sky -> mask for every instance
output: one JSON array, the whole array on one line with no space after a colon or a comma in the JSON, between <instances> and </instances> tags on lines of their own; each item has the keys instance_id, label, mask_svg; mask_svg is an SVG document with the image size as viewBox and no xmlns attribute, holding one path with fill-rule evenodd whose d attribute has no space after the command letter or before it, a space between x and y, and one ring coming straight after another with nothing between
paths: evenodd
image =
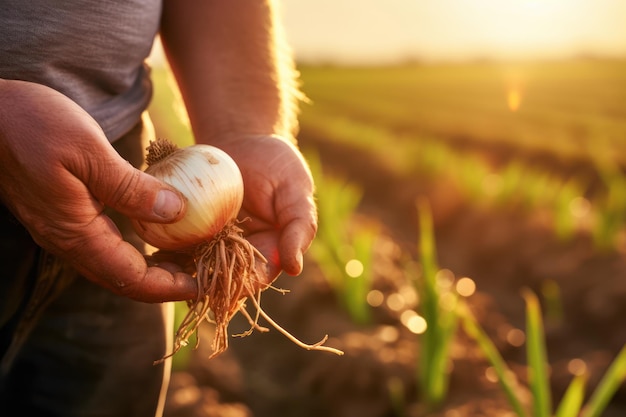
<instances>
[{"instance_id":1,"label":"sky","mask_svg":"<svg viewBox=\"0 0 626 417\"><path fill-rule=\"evenodd\" d=\"M560 58L579 55L593 55L626 56L626 0L281 0L281 12L287 36L297 58L302 61L346 63L380 63L412 60L457 61L469 59L511 59Z\"/></svg>"}]
</instances>

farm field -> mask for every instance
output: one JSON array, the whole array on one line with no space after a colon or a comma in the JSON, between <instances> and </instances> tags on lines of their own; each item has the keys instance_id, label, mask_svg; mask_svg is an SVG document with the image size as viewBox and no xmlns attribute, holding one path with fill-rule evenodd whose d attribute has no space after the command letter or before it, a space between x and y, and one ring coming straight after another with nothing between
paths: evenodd
<instances>
[{"instance_id":1,"label":"farm field","mask_svg":"<svg viewBox=\"0 0 626 417\"><path fill-rule=\"evenodd\" d=\"M591 152L612 152L615 159L623 163L626 156L614 151L624 145L626 138L626 110L623 105L626 95L626 62L590 60L585 61L542 63L482 63L455 65L411 65L388 68L356 68L302 67L303 87L313 104L304 111L304 126L321 125L320 120L338 122L342 118L385 128L398 137L429 137L470 148L507 149L520 157L547 155L564 160L588 160Z\"/></svg>"},{"instance_id":2,"label":"farm field","mask_svg":"<svg viewBox=\"0 0 626 417\"><path fill-rule=\"evenodd\" d=\"M555 409L575 375L586 375L586 401L626 342L626 328L622 324L626 309L626 61L581 60L567 62L438 64L372 68L301 66L302 88L311 102L303 105L299 143L311 164L318 187L320 229L301 278L280 277L275 284L292 292L284 295L270 291L264 293L265 310L288 330L309 343L329 334L329 344L346 351L343 357L301 350L275 331L232 340L228 352L207 362L211 328L198 349L179 356L166 409L166 416L250 416L413 417L518 416L500 385L494 368L462 322L452 329L443 369L443 399L429 407L430 391L424 372L429 333L415 326L416 318L428 318L422 285L432 268L437 291L461 297L519 381L514 390L528 416L542 417L533 406L537 394L527 371L532 362L526 351L531 334L526 321L525 288L537 294L543 313L549 380L545 389ZM155 69L156 93L152 110L158 133L189 144L189 133L173 116L171 91L164 82L164 70ZM626 386L620 385L602 416L626 416ZM246 327L245 318L233 321L233 334ZM425 210L432 212L432 231L424 221ZM438 322L428 322L429 331L446 327ZM353 274L347 266L356 262L362 269ZM472 283L471 292L460 283Z\"/></svg>"}]
</instances>

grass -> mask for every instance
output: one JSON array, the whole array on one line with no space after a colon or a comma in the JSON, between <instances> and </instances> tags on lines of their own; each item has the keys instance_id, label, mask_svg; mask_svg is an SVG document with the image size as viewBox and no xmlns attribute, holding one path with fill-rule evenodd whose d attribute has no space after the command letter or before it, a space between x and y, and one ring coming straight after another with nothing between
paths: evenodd
<instances>
[{"instance_id":1,"label":"grass","mask_svg":"<svg viewBox=\"0 0 626 417\"><path fill-rule=\"evenodd\" d=\"M374 246L378 230L376 225L357 221L355 215L362 196L362 190L352 183L325 173L317 156L309 153L307 157L316 184L319 221L318 233L309 252L337 297L340 303L355 323L366 324L370 322L371 316L370 307L366 300L373 281L373 260Z\"/></svg>"},{"instance_id":2,"label":"grass","mask_svg":"<svg viewBox=\"0 0 626 417\"><path fill-rule=\"evenodd\" d=\"M495 371L499 381L512 409L518 417L600 417L618 388L626 379L626 344L611 364L586 403L584 402L586 385L588 380L587 374L582 372L575 375L553 413L553 401L549 379L549 360L546 350L545 333L540 305L538 297L528 289L522 293L526 303L526 351L529 386L532 412L528 413L523 403L519 388L519 382L468 307L464 305L459 309L463 329L480 347L483 353Z\"/></svg>"},{"instance_id":3,"label":"grass","mask_svg":"<svg viewBox=\"0 0 626 417\"><path fill-rule=\"evenodd\" d=\"M392 176L400 178L414 178L434 182L445 177L457 185L457 189L472 203L483 205L490 202L497 209L518 208L527 212L542 210L552 214L554 231L557 236L563 239L572 238L580 228L579 221L571 210L572 202L585 196L587 180L582 175L564 178L517 161L498 169L492 166L480 156L463 153L446 144L430 138L415 136L397 137L383 126L374 126L366 122L347 119L340 115L328 115L316 110L309 113L309 121L313 126L307 132L325 143L340 143L376 156L379 165ZM600 196L591 202L590 209L598 220L594 232L598 245L606 247L612 245L614 236L626 225L626 187L613 186L626 177L613 173L608 193L612 198ZM386 145L395 142L398 146Z\"/></svg>"},{"instance_id":4,"label":"grass","mask_svg":"<svg viewBox=\"0 0 626 417\"><path fill-rule=\"evenodd\" d=\"M458 318L456 307L458 300L458 295L450 289L450 285L443 285L438 279L439 268L437 262L437 257L431 210L429 204L426 200L420 200L418 204L419 224L420 228L419 249L421 269L421 275L415 281L420 301L417 312L425 319L427 326L420 339L419 363L417 368L419 387L422 394L422 398L429 407L433 408L438 406L445 400L449 386L450 349L456 333Z\"/></svg>"},{"instance_id":5,"label":"grass","mask_svg":"<svg viewBox=\"0 0 626 417\"><path fill-rule=\"evenodd\" d=\"M526 417L527 415L523 404L518 395L519 383L517 379L496 347L467 306L468 305L462 304L459 311L462 326L464 330L478 345L493 368L498 378L498 382L504 393L512 409L518 417Z\"/></svg>"},{"instance_id":6,"label":"grass","mask_svg":"<svg viewBox=\"0 0 626 417\"><path fill-rule=\"evenodd\" d=\"M593 150L591 153L593 157L593 161L605 186L604 191L600 198L604 209L601 214L596 219L596 225L593 236L597 246L604 248L610 248L614 246L617 237L624 224L624 213L626 213L626 177L610 156L600 150Z\"/></svg>"}]
</instances>

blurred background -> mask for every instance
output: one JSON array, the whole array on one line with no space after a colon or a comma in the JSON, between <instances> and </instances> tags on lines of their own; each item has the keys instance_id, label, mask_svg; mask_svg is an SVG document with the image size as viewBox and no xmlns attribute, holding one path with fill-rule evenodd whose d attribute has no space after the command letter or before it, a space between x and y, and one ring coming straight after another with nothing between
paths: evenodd
<instances>
[{"instance_id":1,"label":"blurred background","mask_svg":"<svg viewBox=\"0 0 626 417\"><path fill-rule=\"evenodd\" d=\"M581 415L626 416L625 365L626 312L626 1L612 0L282 0L280 13L301 74L301 88L309 99L301 105L299 144L310 164L318 187L319 234L307 255L304 274L298 278L280 277L275 284L292 292L284 295L268 290L262 295L266 312L297 337L311 343L329 334L328 344L346 351L344 356L302 350L275 331L232 340L228 352L209 361L211 326L199 347L178 352L166 416L372 416L548 416L566 402L603 411ZM191 136L181 118L177 92L168 81L167 68L155 54L156 93L151 109L159 134L190 144ZM233 320L233 334L246 329L247 321ZM529 320L536 306L541 321Z\"/></svg>"}]
</instances>

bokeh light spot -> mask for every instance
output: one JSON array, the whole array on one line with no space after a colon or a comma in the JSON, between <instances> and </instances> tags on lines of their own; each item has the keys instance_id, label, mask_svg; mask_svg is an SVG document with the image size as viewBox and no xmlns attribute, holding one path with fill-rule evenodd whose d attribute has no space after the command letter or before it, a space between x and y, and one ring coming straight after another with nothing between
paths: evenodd
<instances>
[{"instance_id":1,"label":"bokeh light spot","mask_svg":"<svg viewBox=\"0 0 626 417\"><path fill-rule=\"evenodd\" d=\"M402 310L405 306L406 304L404 298L401 294L397 293L391 293L387 298L387 306L393 311L398 311Z\"/></svg>"},{"instance_id":2,"label":"bokeh light spot","mask_svg":"<svg viewBox=\"0 0 626 417\"><path fill-rule=\"evenodd\" d=\"M448 269L440 269L436 274L435 278L437 283L440 288L446 289L450 289L454 283L455 277L454 273Z\"/></svg>"},{"instance_id":3,"label":"bokeh light spot","mask_svg":"<svg viewBox=\"0 0 626 417\"><path fill-rule=\"evenodd\" d=\"M468 297L474 294L476 290L476 284L471 278L467 277L463 277L458 280L456 284L456 290L461 296Z\"/></svg>"},{"instance_id":4,"label":"bokeh light spot","mask_svg":"<svg viewBox=\"0 0 626 417\"><path fill-rule=\"evenodd\" d=\"M425 332L427 328L427 323L425 319L413 310L406 310L401 314L400 319L403 325L409 329L412 333L417 334L421 334Z\"/></svg>"},{"instance_id":5,"label":"bokeh light spot","mask_svg":"<svg viewBox=\"0 0 626 417\"><path fill-rule=\"evenodd\" d=\"M360 261L356 259L351 259L346 263L345 267L345 271L347 275L353 278L356 278L362 275L364 271L364 267L361 261Z\"/></svg>"},{"instance_id":6,"label":"bokeh light spot","mask_svg":"<svg viewBox=\"0 0 626 417\"><path fill-rule=\"evenodd\" d=\"M524 332L523 331L519 329L513 328L508 331L506 335L506 339L509 344L515 347L519 347L523 345L525 341L526 337Z\"/></svg>"},{"instance_id":7,"label":"bokeh light spot","mask_svg":"<svg viewBox=\"0 0 626 417\"><path fill-rule=\"evenodd\" d=\"M370 290L366 296L366 300L369 305L373 307L378 307L382 305L384 301L384 295L381 291L377 290Z\"/></svg>"},{"instance_id":8,"label":"bokeh light spot","mask_svg":"<svg viewBox=\"0 0 626 417\"><path fill-rule=\"evenodd\" d=\"M586 363L582 359L576 358L569 361L567 366L568 372L569 372L573 375L577 375L576 376L585 374L587 371L587 367Z\"/></svg>"},{"instance_id":9,"label":"bokeh light spot","mask_svg":"<svg viewBox=\"0 0 626 417\"><path fill-rule=\"evenodd\" d=\"M485 376L488 381L494 383L498 382L499 379L497 374L494 368L492 367L487 367L485 371Z\"/></svg>"},{"instance_id":10,"label":"bokeh light spot","mask_svg":"<svg viewBox=\"0 0 626 417\"><path fill-rule=\"evenodd\" d=\"M397 328L389 325L390 326L382 326L378 331L378 336L381 341L388 343L392 343L397 341L399 337L399 332Z\"/></svg>"}]
</instances>

